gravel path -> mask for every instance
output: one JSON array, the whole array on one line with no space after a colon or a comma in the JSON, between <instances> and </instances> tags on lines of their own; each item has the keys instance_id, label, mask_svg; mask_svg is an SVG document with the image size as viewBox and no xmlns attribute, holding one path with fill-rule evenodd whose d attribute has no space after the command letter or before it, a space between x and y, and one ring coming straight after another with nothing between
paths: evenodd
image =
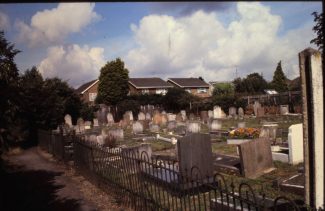
<instances>
[{"instance_id":1,"label":"gravel path","mask_svg":"<svg viewBox=\"0 0 325 211\"><path fill-rule=\"evenodd\" d=\"M4 161L0 170L0 211L10 210L14 211L19 210L35 210L58 211L86 211L109 210L130 210L117 203L113 195L109 195L97 188L81 176L76 174L73 168L60 164L54 160L50 154L46 153L35 147L21 152L17 155L3 156Z\"/></svg>"}]
</instances>

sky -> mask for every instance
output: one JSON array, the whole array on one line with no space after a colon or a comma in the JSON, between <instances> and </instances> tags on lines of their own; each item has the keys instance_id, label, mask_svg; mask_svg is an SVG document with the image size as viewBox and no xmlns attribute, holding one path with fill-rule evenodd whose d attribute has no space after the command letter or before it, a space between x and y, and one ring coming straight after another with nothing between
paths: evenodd
<instances>
[{"instance_id":1,"label":"sky","mask_svg":"<svg viewBox=\"0 0 325 211\"><path fill-rule=\"evenodd\" d=\"M34 3L0 4L0 30L4 30L6 39L22 52L15 57L15 61L21 73L36 66L44 78L59 77L66 81L75 88L87 82L99 77L100 69L108 62L120 57L124 62L130 77L160 77L165 80L174 77L202 77L206 81L230 81L237 77L245 77L249 74L255 72L260 73L267 81L271 81L277 64L281 59L282 69L288 78L293 79L299 75L298 60L298 53L308 47L318 48L309 41L316 36L312 29L315 24L312 12L322 13L322 1L276 2L242 2L111 2L89 3Z\"/></svg>"}]
</instances>

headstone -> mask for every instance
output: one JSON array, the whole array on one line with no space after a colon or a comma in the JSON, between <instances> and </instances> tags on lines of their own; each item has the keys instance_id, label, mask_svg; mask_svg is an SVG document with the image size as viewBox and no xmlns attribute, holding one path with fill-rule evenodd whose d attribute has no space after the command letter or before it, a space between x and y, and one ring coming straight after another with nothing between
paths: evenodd
<instances>
[{"instance_id":1,"label":"headstone","mask_svg":"<svg viewBox=\"0 0 325 211\"><path fill-rule=\"evenodd\" d=\"M182 174L186 174L190 176L191 168L198 167L201 173L198 175L200 180L207 177L205 176L213 176L213 163L212 150L210 138L210 135L208 134L192 133L192 134L185 136L177 141L177 154L179 162L179 169ZM191 175L194 176L196 175Z\"/></svg>"},{"instance_id":2,"label":"headstone","mask_svg":"<svg viewBox=\"0 0 325 211\"><path fill-rule=\"evenodd\" d=\"M162 111L161 114L163 115L167 114L166 111Z\"/></svg>"},{"instance_id":3,"label":"headstone","mask_svg":"<svg viewBox=\"0 0 325 211\"><path fill-rule=\"evenodd\" d=\"M239 145L239 152L241 164L241 172L243 176L254 179L272 170L273 170L273 162L272 158L271 145L270 143L267 139L263 139L259 138L261 139L256 139L251 141L245 142Z\"/></svg>"},{"instance_id":4,"label":"headstone","mask_svg":"<svg viewBox=\"0 0 325 211\"><path fill-rule=\"evenodd\" d=\"M153 121L152 119L153 124L160 125L162 122L162 115L158 114L160 113L155 113L153 116Z\"/></svg>"},{"instance_id":5,"label":"headstone","mask_svg":"<svg viewBox=\"0 0 325 211\"><path fill-rule=\"evenodd\" d=\"M211 121L210 126L210 130L213 131L221 130L222 124L223 123L219 120L215 119Z\"/></svg>"},{"instance_id":6,"label":"headstone","mask_svg":"<svg viewBox=\"0 0 325 211\"><path fill-rule=\"evenodd\" d=\"M99 125L98 119L96 118L93 119L94 126L93 124L94 127L98 127Z\"/></svg>"},{"instance_id":7,"label":"headstone","mask_svg":"<svg viewBox=\"0 0 325 211\"><path fill-rule=\"evenodd\" d=\"M171 113L168 113L167 116L167 120L168 122L172 121L176 121L176 115Z\"/></svg>"},{"instance_id":8,"label":"headstone","mask_svg":"<svg viewBox=\"0 0 325 211\"><path fill-rule=\"evenodd\" d=\"M83 119L82 118L78 118L77 123L78 130L81 134L82 133L85 131L85 123Z\"/></svg>"},{"instance_id":9,"label":"headstone","mask_svg":"<svg viewBox=\"0 0 325 211\"><path fill-rule=\"evenodd\" d=\"M174 129L174 133L178 135L185 135L187 130L187 126L185 125L180 125L182 126L178 126Z\"/></svg>"},{"instance_id":10,"label":"headstone","mask_svg":"<svg viewBox=\"0 0 325 211\"><path fill-rule=\"evenodd\" d=\"M258 117L262 117L265 116L265 111L264 107L258 107L257 110L256 116Z\"/></svg>"},{"instance_id":11,"label":"headstone","mask_svg":"<svg viewBox=\"0 0 325 211\"><path fill-rule=\"evenodd\" d=\"M195 115L192 113L190 113L189 116L189 120L191 120L191 121L195 120Z\"/></svg>"},{"instance_id":12,"label":"headstone","mask_svg":"<svg viewBox=\"0 0 325 211\"><path fill-rule=\"evenodd\" d=\"M131 123L129 122L133 121L134 117L133 119L133 115L132 111L126 111L124 115L123 116L123 120L128 123Z\"/></svg>"},{"instance_id":13,"label":"headstone","mask_svg":"<svg viewBox=\"0 0 325 211\"><path fill-rule=\"evenodd\" d=\"M222 110L220 106L214 106L213 111L213 117L214 119L221 118L222 118L222 111L220 110Z\"/></svg>"},{"instance_id":14,"label":"headstone","mask_svg":"<svg viewBox=\"0 0 325 211\"><path fill-rule=\"evenodd\" d=\"M303 154L303 124L294 124L296 125L291 125L289 128L288 138L289 154L289 163L292 164L296 164L300 163L304 161Z\"/></svg>"},{"instance_id":15,"label":"headstone","mask_svg":"<svg viewBox=\"0 0 325 211\"><path fill-rule=\"evenodd\" d=\"M299 53L299 60L301 83L301 87L303 111L303 132L304 154L305 184L305 202L316 207L320 207L324 209L325 200L324 189L325 183L324 170L324 156L325 152L324 145L324 88L324 70L321 52L310 48L309 48Z\"/></svg>"},{"instance_id":16,"label":"headstone","mask_svg":"<svg viewBox=\"0 0 325 211\"><path fill-rule=\"evenodd\" d=\"M201 121L204 123L207 123L209 118L208 113L208 111L201 111L200 114Z\"/></svg>"},{"instance_id":17,"label":"headstone","mask_svg":"<svg viewBox=\"0 0 325 211\"><path fill-rule=\"evenodd\" d=\"M188 122L187 125L187 133L199 133L201 130L201 124L198 122Z\"/></svg>"},{"instance_id":18,"label":"headstone","mask_svg":"<svg viewBox=\"0 0 325 211\"><path fill-rule=\"evenodd\" d=\"M184 122L185 121L187 120L186 111L185 110L181 110L181 112L180 110L181 116Z\"/></svg>"},{"instance_id":19,"label":"headstone","mask_svg":"<svg viewBox=\"0 0 325 211\"><path fill-rule=\"evenodd\" d=\"M91 129L91 125L92 125L91 121L85 121L84 126L85 124L85 129Z\"/></svg>"},{"instance_id":20,"label":"headstone","mask_svg":"<svg viewBox=\"0 0 325 211\"><path fill-rule=\"evenodd\" d=\"M174 130L176 127L176 121L169 121L167 127L168 130Z\"/></svg>"},{"instance_id":21,"label":"headstone","mask_svg":"<svg viewBox=\"0 0 325 211\"><path fill-rule=\"evenodd\" d=\"M149 121L153 120L151 118L151 114L150 113L146 113L145 116L145 120L151 120Z\"/></svg>"},{"instance_id":22,"label":"headstone","mask_svg":"<svg viewBox=\"0 0 325 211\"><path fill-rule=\"evenodd\" d=\"M183 120L181 113L180 113L176 115L176 122L182 122Z\"/></svg>"},{"instance_id":23,"label":"headstone","mask_svg":"<svg viewBox=\"0 0 325 211\"><path fill-rule=\"evenodd\" d=\"M213 119L214 115L213 116L213 111L212 110L208 110L208 115L209 119Z\"/></svg>"},{"instance_id":24,"label":"headstone","mask_svg":"<svg viewBox=\"0 0 325 211\"><path fill-rule=\"evenodd\" d=\"M236 109L237 110L235 107L229 107L229 116L234 117L237 115Z\"/></svg>"},{"instance_id":25,"label":"headstone","mask_svg":"<svg viewBox=\"0 0 325 211\"><path fill-rule=\"evenodd\" d=\"M97 142L97 136L92 134L92 135L89 136L88 140L95 143Z\"/></svg>"},{"instance_id":26,"label":"headstone","mask_svg":"<svg viewBox=\"0 0 325 211\"><path fill-rule=\"evenodd\" d=\"M119 128L115 129L110 129L108 132L108 134L114 137L115 138L117 139L115 140L123 140L124 138L124 133L123 129Z\"/></svg>"},{"instance_id":27,"label":"headstone","mask_svg":"<svg viewBox=\"0 0 325 211\"><path fill-rule=\"evenodd\" d=\"M104 145L104 136L100 135L98 136L97 137L96 142L100 145Z\"/></svg>"},{"instance_id":28,"label":"headstone","mask_svg":"<svg viewBox=\"0 0 325 211\"><path fill-rule=\"evenodd\" d=\"M257 112L258 108L262 107L261 106L261 104L257 101L255 101L253 107L254 111L254 115L257 116Z\"/></svg>"},{"instance_id":29,"label":"headstone","mask_svg":"<svg viewBox=\"0 0 325 211\"><path fill-rule=\"evenodd\" d=\"M122 148L122 153L128 154L128 156L136 156L136 158L147 161L151 161L152 151L151 146L150 144L142 143L142 144L138 146L128 147L126 148Z\"/></svg>"},{"instance_id":30,"label":"headstone","mask_svg":"<svg viewBox=\"0 0 325 211\"><path fill-rule=\"evenodd\" d=\"M155 124L150 124L149 127L150 132L155 132L153 133L158 132L159 132L160 128L159 129L159 125Z\"/></svg>"},{"instance_id":31,"label":"headstone","mask_svg":"<svg viewBox=\"0 0 325 211\"><path fill-rule=\"evenodd\" d=\"M142 124L138 121L137 121L133 123L132 128L134 134L139 134L143 133L143 131L144 129Z\"/></svg>"},{"instance_id":32,"label":"headstone","mask_svg":"<svg viewBox=\"0 0 325 211\"><path fill-rule=\"evenodd\" d=\"M280 105L280 113L281 115L285 115L289 113L289 106L287 105Z\"/></svg>"},{"instance_id":33,"label":"headstone","mask_svg":"<svg viewBox=\"0 0 325 211\"><path fill-rule=\"evenodd\" d=\"M261 138L265 138L274 142L276 140L276 136L277 132L278 124L264 124L262 127L259 137Z\"/></svg>"},{"instance_id":34,"label":"headstone","mask_svg":"<svg viewBox=\"0 0 325 211\"><path fill-rule=\"evenodd\" d=\"M166 125L168 121L167 120L167 114L161 114L161 124L159 125L164 126Z\"/></svg>"},{"instance_id":35,"label":"headstone","mask_svg":"<svg viewBox=\"0 0 325 211\"><path fill-rule=\"evenodd\" d=\"M107 123L109 126L113 125L114 121L113 115L111 113L107 113L106 117L107 121Z\"/></svg>"},{"instance_id":36,"label":"headstone","mask_svg":"<svg viewBox=\"0 0 325 211\"><path fill-rule=\"evenodd\" d=\"M72 124L72 120L70 115L68 114L66 114L64 118L65 122L65 124L69 125L69 127L70 127L74 126Z\"/></svg>"},{"instance_id":37,"label":"headstone","mask_svg":"<svg viewBox=\"0 0 325 211\"><path fill-rule=\"evenodd\" d=\"M242 107L238 108L238 114L239 118L243 118L244 116L244 111Z\"/></svg>"},{"instance_id":38,"label":"headstone","mask_svg":"<svg viewBox=\"0 0 325 211\"><path fill-rule=\"evenodd\" d=\"M145 114L143 112L139 112L138 115L138 120L143 121L141 120L145 120Z\"/></svg>"}]
</instances>

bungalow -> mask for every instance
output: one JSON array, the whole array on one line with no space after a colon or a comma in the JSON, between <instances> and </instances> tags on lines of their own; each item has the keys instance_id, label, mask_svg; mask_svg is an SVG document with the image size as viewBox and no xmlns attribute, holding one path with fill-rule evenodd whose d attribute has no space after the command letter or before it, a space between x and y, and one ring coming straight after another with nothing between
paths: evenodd
<instances>
[{"instance_id":1,"label":"bungalow","mask_svg":"<svg viewBox=\"0 0 325 211\"><path fill-rule=\"evenodd\" d=\"M98 84L99 80L97 79L95 80L93 80L82 85L78 88L76 90L80 97L84 102L89 102L87 103L93 104L97 96L98 90Z\"/></svg>"},{"instance_id":2,"label":"bungalow","mask_svg":"<svg viewBox=\"0 0 325 211\"><path fill-rule=\"evenodd\" d=\"M199 78L170 78L166 81L170 84L176 87L182 88L186 91L192 94L203 98L208 97L210 97L209 88L209 84Z\"/></svg>"},{"instance_id":3,"label":"bungalow","mask_svg":"<svg viewBox=\"0 0 325 211\"><path fill-rule=\"evenodd\" d=\"M160 78L154 77L152 78L130 78L128 82L129 84L129 94L160 94L164 95L167 93L167 89L170 88L174 87Z\"/></svg>"}]
</instances>

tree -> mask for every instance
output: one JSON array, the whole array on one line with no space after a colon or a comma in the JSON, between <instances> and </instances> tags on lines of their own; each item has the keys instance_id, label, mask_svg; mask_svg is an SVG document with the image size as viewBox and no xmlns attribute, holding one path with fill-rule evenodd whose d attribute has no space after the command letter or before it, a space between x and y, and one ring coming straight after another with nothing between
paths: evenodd
<instances>
[{"instance_id":1,"label":"tree","mask_svg":"<svg viewBox=\"0 0 325 211\"><path fill-rule=\"evenodd\" d=\"M282 70L281 61L279 61L277 65L276 69L274 73L272 82L271 83L271 87L275 89L276 91L281 92L288 91L288 87L286 82L287 80L286 76L285 75Z\"/></svg>"},{"instance_id":2,"label":"tree","mask_svg":"<svg viewBox=\"0 0 325 211\"><path fill-rule=\"evenodd\" d=\"M167 93L166 94L163 98L163 106L167 111L178 112L183 109L189 108L190 107L190 103L195 101L195 97L191 94L187 92L183 89L176 87L172 87L174 88L169 88Z\"/></svg>"},{"instance_id":3,"label":"tree","mask_svg":"<svg viewBox=\"0 0 325 211\"><path fill-rule=\"evenodd\" d=\"M17 67L14 61L14 58L20 51L14 48L14 45L7 41L4 36L4 32L0 30L0 135L0 139L5 143L0 143L0 149L4 144L6 148L9 141L15 141L14 133L11 133L10 127L14 127L16 122L17 114L19 109L18 104L18 86L19 72Z\"/></svg>"},{"instance_id":4,"label":"tree","mask_svg":"<svg viewBox=\"0 0 325 211\"><path fill-rule=\"evenodd\" d=\"M248 94L252 94L263 93L264 89L265 89L269 86L268 85L266 81L263 77L263 76L257 73L252 73L248 75L247 74L246 78L240 79L242 78L236 78L233 82L233 83L235 87L235 92L237 93Z\"/></svg>"},{"instance_id":5,"label":"tree","mask_svg":"<svg viewBox=\"0 0 325 211\"><path fill-rule=\"evenodd\" d=\"M233 95L235 90L234 91L234 86L230 83L219 83L214 85L213 95Z\"/></svg>"},{"instance_id":6,"label":"tree","mask_svg":"<svg viewBox=\"0 0 325 211\"><path fill-rule=\"evenodd\" d=\"M314 17L314 22L317 24L313 27L313 31L316 33L317 37L311 40L310 43L314 43L318 47L321 52L323 52L324 36L323 32L324 32L323 17L324 16L323 13L319 14L317 12L313 12L312 14Z\"/></svg>"},{"instance_id":7,"label":"tree","mask_svg":"<svg viewBox=\"0 0 325 211\"><path fill-rule=\"evenodd\" d=\"M128 92L128 85L129 75L128 77L129 71L124 67L124 63L119 57L114 61L108 62L105 66L101 68L100 72L98 90L98 95L96 101L98 103L104 103L108 105L115 105L125 99L126 99Z\"/></svg>"}]
</instances>

